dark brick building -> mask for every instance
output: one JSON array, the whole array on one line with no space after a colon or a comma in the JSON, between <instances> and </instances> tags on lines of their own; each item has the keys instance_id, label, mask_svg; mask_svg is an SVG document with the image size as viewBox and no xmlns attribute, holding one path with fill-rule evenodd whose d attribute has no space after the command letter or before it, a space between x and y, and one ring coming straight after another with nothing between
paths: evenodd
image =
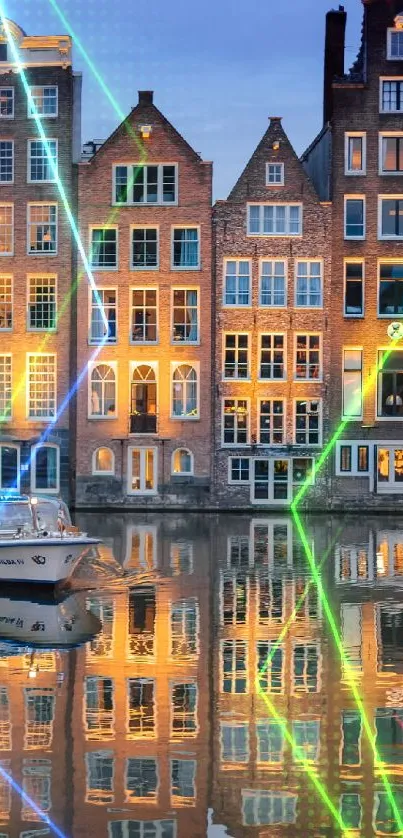
<instances>
[{"instance_id":1,"label":"dark brick building","mask_svg":"<svg viewBox=\"0 0 403 838\"><path fill-rule=\"evenodd\" d=\"M76 210L73 183L73 161L78 158L80 147L80 112L81 78L72 72L71 39L66 36L28 36L10 20L8 24L23 72L16 72L16 57L4 31L0 36L0 433L0 490L13 489L69 495L70 406L61 409L70 388L71 362L69 350L73 336L71 324L76 312L72 295L72 261L71 228L62 204L56 180L30 108L24 83L28 84L72 212Z\"/></svg>"},{"instance_id":2,"label":"dark brick building","mask_svg":"<svg viewBox=\"0 0 403 838\"><path fill-rule=\"evenodd\" d=\"M333 458L332 504L341 508L345 503L385 507L403 503L403 344L397 343L389 356L384 353L391 344L389 334L392 323L401 324L403 312L403 18L401 4L392 0L363 0L362 44L356 62L347 74L344 68L344 41L346 17L343 7L328 13L325 58L324 129L305 154L304 161L322 199L332 199L332 243L331 376L330 407L332 428L336 429L342 419L347 423L336 445Z\"/></svg>"},{"instance_id":3,"label":"dark brick building","mask_svg":"<svg viewBox=\"0 0 403 838\"><path fill-rule=\"evenodd\" d=\"M327 435L327 402L330 356L328 313L330 302L330 208L319 200L282 127L280 118L273 117L267 130L227 200L217 202L214 211L215 285L214 416L214 478L217 501L220 506L287 506L311 470ZM309 492L310 502L322 506L327 476L322 472Z\"/></svg>"}]
</instances>

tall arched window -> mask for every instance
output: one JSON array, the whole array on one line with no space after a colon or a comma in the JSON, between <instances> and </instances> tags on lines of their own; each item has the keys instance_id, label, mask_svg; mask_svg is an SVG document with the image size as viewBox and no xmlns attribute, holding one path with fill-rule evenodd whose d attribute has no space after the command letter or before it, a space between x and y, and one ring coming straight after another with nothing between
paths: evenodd
<instances>
[{"instance_id":1,"label":"tall arched window","mask_svg":"<svg viewBox=\"0 0 403 838\"><path fill-rule=\"evenodd\" d=\"M178 475L193 474L193 454L187 449L182 448L178 448L173 452L172 459L172 475Z\"/></svg>"},{"instance_id":2,"label":"tall arched window","mask_svg":"<svg viewBox=\"0 0 403 838\"><path fill-rule=\"evenodd\" d=\"M94 451L92 465L92 474L115 474L115 460L114 453L109 447L100 447Z\"/></svg>"},{"instance_id":3,"label":"tall arched window","mask_svg":"<svg viewBox=\"0 0 403 838\"><path fill-rule=\"evenodd\" d=\"M92 367L90 382L90 399L89 412L91 417L114 417L117 415L116 394L116 373L111 364L106 363L102 363Z\"/></svg>"},{"instance_id":4,"label":"tall arched window","mask_svg":"<svg viewBox=\"0 0 403 838\"><path fill-rule=\"evenodd\" d=\"M157 392L156 371L152 366L145 364L140 364L134 368L132 376L131 393L131 412L130 433L156 433L157 427Z\"/></svg>"},{"instance_id":5,"label":"tall arched window","mask_svg":"<svg viewBox=\"0 0 403 838\"><path fill-rule=\"evenodd\" d=\"M194 367L187 364L182 364L175 368L173 373L172 392L172 413L173 417L191 418L198 418L199 413L198 400L198 388L197 373Z\"/></svg>"}]
</instances>

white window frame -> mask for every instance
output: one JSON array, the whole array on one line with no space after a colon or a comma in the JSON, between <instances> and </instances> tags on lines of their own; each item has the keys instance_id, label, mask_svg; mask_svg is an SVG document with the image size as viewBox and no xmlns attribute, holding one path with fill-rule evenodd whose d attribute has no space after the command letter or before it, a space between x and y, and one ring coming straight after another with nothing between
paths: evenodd
<instances>
[{"instance_id":1,"label":"white window frame","mask_svg":"<svg viewBox=\"0 0 403 838\"><path fill-rule=\"evenodd\" d=\"M21 470L21 449L19 444L13 443L9 443L2 441L4 442L0 442L0 470L1 468L1 460L2 456L1 451L2 448L11 448L17 450L17 481L15 486L11 489L5 490L7 491L14 491L19 494L20 490ZM1 470L0 472L0 491L5 491L4 489L1 488Z\"/></svg>"},{"instance_id":2,"label":"white window frame","mask_svg":"<svg viewBox=\"0 0 403 838\"><path fill-rule=\"evenodd\" d=\"M283 309L287 308L287 299L288 277L288 258L281 259L276 258L272 259L264 257L259 258L259 308L268 309L278 308ZM284 268L284 303L280 305L262 303L262 279L269 276L268 274L263 274L262 267L264 263L271 263L272 265L283 264ZM272 299L274 295L274 290L272 286ZM272 274L272 279L276 275Z\"/></svg>"},{"instance_id":3,"label":"white window frame","mask_svg":"<svg viewBox=\"0 0 403 838\"><path fill-rule=\"evenodd\" d=\"M148 495L156 495L158 492L158 448L152 445L148 446L129 445L127 452L127 494L132 497ZM141 488L138 490L134 490L131 485L132 481L132 451L140 451L140 483L144 483L145 471L145 452L151 450L153 451L153 481L154 487L153 489Z\"/></svg>"},{"instance_id":4,"label":"white window frame","mask_svg":"<svg viewBox=\"0 0 403 838\"><path fill-rule=\"evenodd\" d=\"M403 76L380 76L379 83L380 81L379 98L379 112L389 114L397 113L398 114L403 112ZM400 110L383 110L383 86L385 82L400 82L402 86L401 106Z\"/></svg>"},{"instance_id":5,"label":"white window frame","mask_svg":"<svg viewBox=\"0 0 403 838\"><path fill-rule=\"evenodd\" d=\"M235 486L250 486L251 464L251 458L248 456L242 456L242 454L239 456L229 456L227 461L228 465L228 485ZM232 460L247 460L249 467L249 473L248 480L232 480Z\"/></svg>"},{"instance_id":6,"label":"white window frame","mask_svg":"<svg viewBox=\"0 0 403 838\"><path fill-rule=\"evenodd\" d=\"M355 345L345 345L342 349L342 389L341 387L342 395L342 418L346 419L350 422L362 421L364 406L364 390L363 386L364 378L364 350L363 346ZM345 372L355 371L356 370L345 370L345 353L350 351L361 352L361 383L360 387L361 395L361 412L356 415L352 415L345 413L344 396L344 384ZM357 368L356 372L360 372Z\"/></svg>"},{"instance_id":7,"label":"white window frame","mask_svg":"<svg viewBox=\"0 0 403 838\"><path fill-rule=\"evenodd\" d=\"M222 381L232 381L247 382L251 380L251 350L252 336L250 332L242 331L243 332L229 331L224 331L222 337ZM247 347L247 355L248 359L247 364L247 376L243 377L235 376L226 378L225 373L226 335L242 336L247 335L248 340ZM236 351L238 358L239 346L236 346L234 351ZM237 359L236 364L236 370L238 371L239 363Z\"/></svg>"},{"instance_id":8,"label":"white window frame","mask_svg":"<svg viewBox=\"0 0 403 838\"><path fill-rule=\"evenodd\" d=\"M375 413L376 421L389 422L403 422L403 416L394 415L390 416L383 416L379 414L379 378L382 370L378 372L375 390ZM377 359L378 371L379 369L379 362L380 354L389 351L391 346L380 345L382 346L377 346ZM387 447L388 445L392 446L394 442L392 439L384 443L377 441L378 447ZM398 351L401 355L403 365L403 347L399 344L393 351Z\"/></svg>"},{"instance_id":9,"label":"white window frame","mask_svg":"<svg viewBox=\"0 0 403 838\"><path fill-rule=\"evenodd\" d=\"M201 229L200 224L180 224L179 223L171 225L171 261L170 270L176 272L197 271L201 271ZM191 266L174 266L174 236L175 230L197 230L198 234L197 245L198 243L198 264Z\"/></svg>"},{"instance_id":10,"label":"white window frame","mask_svg":"<svg viewBox=\"0 0 403 838\"><path fill-rule=\"evenodd\" d=\"M14 202L0 202L0 213L2 208L11 208L11 251L4 251L4 252L0 250L0 258L14 255ZM6 225L3 226L6 227Z\"/></svg>"},{"instance_id":11,"label":"white window frame","mask_svg":"<svg viewBox=\"0 0 403 838\"><path fill-rule=\"evenodd\" d=\"M230 695L247 695L249 692L250 677L249 676L249 662L250 656L249 641L244 638L230 636L220 640L219 659L220 685L219 689L221 696ZM231 685L234 687L238 671L236 666L237 654L237 648L243 648L245 668L242 677L245 681L245 691L238 693L235 689L228 692L224 691L223 686L223 682L230 677ZM232 644L232 664L230 676L224 672L224 644ZM237 645L242 643L242 647Z\"/></svg>"},{"instance_id":12,"label":"white window frame","mask_svg":"<svg viewBox=\"0 0 403 838\"><path fill-rule=\"evenodd\" d=\"M263 833L269 834L269 830L266 830L266 826L288 826L296 823L297 817L297 813L298 795L287 791L263 789L246 789L242 788L242 810L243 824L248 830L251 827L263 827ZM287 805L286 801L291 800L293 808L293 820L281 820L271 819L267 822L261 823L259 819L258 812L259 804L262 799L266 799L272 803L271 811L274 812L274 801L280 799L284 805L282 805L282 813L286 814ZM254 800L254 808L256 815L255 820L253 824L247 824L245 816L245 802L248 798Z\"/></svg>"},{"instance_id":13,"label":"white window frame","mask_svg":"<svg viewBox=\"0 0 403 838\"><path fill-rule=\"evenodd\" d=\"M128 206L145 207L168 206L172 207L178 205L179 190L178 163L166 161L150 161L147 163L122 161L120 162L114 162L112 168L112 198L111 200L112 206ZM132 201L127 201L126 203L116 202L115 198L116 194L116 169L119 167L138 167L141 166L158 166L158 197L162 199L162 182L163 166L175 167L175 188L176 200L173 202L162 202L162 200L155 202L143 202L135 203Z\"/></svg>"},{"instance_id":14,"label":"white window frame","mask_svg":"<svg viewBox=\"0 0 403 838\"><path fill-rule=\"evenodd\" d=\"M116 334L114 340L105 340L105 336L99 339L95 339L91 334L92 324L92 320L93 304L92 300L93 292L91 288L88 289L88 345L99 346L99 345L106 346L115 346L118 342L118 332L119 326L118 322L119 308L118 286L113 286L109 285L104 287L97 286L97 290L101 297L103 292L115 292L115 312ZM101 300L103 308L107 308L103 299ZM98 306L94 306L95 310Z\"/></svg>"},{"instance_id":15,"label":"white window frame","mask_svg":"<svg viewBox=\"0 0 403 838\"><path fill-rule=\"evenodd\" d=\"M27 380L26 393L26 420L32 422L47 422L54 421L57 416L58 406L58 373L57 354L53 352L26 352L26 376ZM52 357L54 360L54 379L55 401L55 411L54 415L48 415L39 417L37 416L30 416L29 410L30 396L30 374L29 359L32 357L39 357L43 356Z\"/></svg>"},{"instance_id":16,"label":"white window frame","mask_svg":"<svg viewBox=\"0 0 403 838\"><path fill-rule=\"evenodd\" d=\"M343 265L344 278L343 295L343 315L345 319L357 318L362 319L365 315L365 258L351 258L345 257ZM347 278L347 265L353 263L362 265L362 311L360 314L354 313L346 313L346 300Z\"/></svg>"},{"instance_id":17,"label":"white window frame","mask_svg":"<svg viewBox=\"0 0 403 838\"><path fill-rule=\"evenodd\" d=\"M160 343L159 336L159 320L160 308L159 304L160 302L159 287L143 284L130 287L129 292L129 342L131 346L156 346ZM155 307L156 311L156 341L146 341L148 340L136 341L133 340L133 292L142 290L142 292L153 291L156 297L156 303ZM144 303L143 310L147 307Z\"/></svg>"},{"instance_id":18,"label":"white window frame","mask_svg":"<svg viewBox=\"0 0 403 838\"><path fill-rule=\"evenodd\" d=\"M45 146L43 139L37 137L35 138L28 138L27 143L27 183L39 184L50 183L57 183L57 177L52 177L49 179L31 179L31 153L32 143L40 142ZM59 170L59 158L58 139L53 137L46 137L46 144L55 143L56 145L55 167L57 173ZM50 169L52 172L52 165L50 162L46 147L45 148L45 155L43 159L47 160Z\"/></svg>"},{"instance_id":19,"label":"white window frame","mask_svg":"<svg viewBox=\"0 0 403 838\"><path fill-rule=\"evenodd\" d=\"M293 239L303 237L303 202L290 202L247 202L247 224L246 235L249 237L276 238L289 238ZM264 208L265 206L285 207L285 221L288 232L280 233L276 232L272 233L267 233L263 232L263 224ZM299 233L290 233L290 207L297 207L300 209L299 224ZM251 206L259 206L259 232L250 232L250 210Z\"/></svg>"},{"instance_id":20,"label":"white window frame","mask_svg":"<svg viewBox=\"0 0 403 838\"><path fill-rule=\"evenodd\" d=\"M221 414L221 445L225 448L240 448L242 449L250 445L251 435L251 405L249 397L245 397L229 395L222 395ZM224 413L225 401L233 401L237 403L244 400L247 404L247 441L243 443L238 442L228 443L224 441L225 434L224 423L225 411ZM234 433L237 434L237 419L236 417L234 425ZM234 416L237 416L237 409L234 413Z\"/></svg>"},{"instance_id":21,"label":"white window frame","mask_svg":"<svg viewBox=\"0 0 403 838\"><path fill-rule=\"evenodd\" d=\"M200 345L201 319L201 304L200 306L201 295L200 286L179 285L171 286L170 325L170 343L174 346L196 346ZM174 321L174 310L175 306L174 301L174 291L195 291L197 295L197 340L181 340L175 341L173 333Z\"/></svg>"},{"instance_id":22,"label":"white window frame","mask_svg":"<svg viewBox=\"0 0 403 838\"><path fill-rule=\"evenodd\" d=\"M27 255L41 257L53 257L58 255L58 203L53 201L31 201L27 203ZM55 250L50 252L48 251L30 251L30 228L32 224L45 224L45 222L32 222L30 216L30 209L32 206L36 207L40 206L49 207L56 207L55 222L55 230L56 234L55 239Z\"/></svg>"},{"instance_id":23,"label":"white window frame","mask_svg":"<svg viewBox=\"0 0 403 838\"><path fill-rule=\"evenodd\" d=\"M400 170L394 170L386 171L382 168L383 154L383 141L386 139L401 139L403 146L403 131L383 131L379 133L379 161L378 174L383 177L388 177L390 176L399 177L403 175L403 168Z\"/></svg>"},{"instance_id":24,"label":"white window frame","mask_svg":"<svg viewBox=\"0 0 403 838\"><path fill-rule=\"evenodd\" d=\"M277 397L272 394L266 397L258 397L257 402L257 437L259 446L274 448L282 448L286 445L287 413L287 399L282 396ZM262 402L270 402L271 407L270 412L270 421L276 415L282 415L282 433L283 441L279 443L273 441L273 432L272 421L271 421L270 436L270 442L261 442L261 430L260 423ZM282 414L273 414L273 402L275 401L282 402L283 408Z\"/></svg>"},{"instance_id":25,"label":"white window frame","mask_svg":"<svg viewBox=\"0 0 403 838\"><path fill-rule=\"evenodd\" d=\"M93 272L114 272L119 270L119 226L112 224L90 224L88 229L89 243L88 261ZM97 266L93 264L92 257L93 244L92 237L93 230L116 230L116 264L112 266Z\"/></svg>"},{"instance_id":26,"label":"white window frame","mask_svg":"<svg viewBox=\"0 0 403 838\"><path fill-rule=\"evenodd\" d=\"M131 822L139 825L139 838L144 838L145 833L144 830L146 821L138 819L138 815L133 812L134 816L124 820L116 821L121 825L121 829L123 838L129 838L129 825ZM153 838L162 838L162 824L168 822L173 825L172 838L177 838L177 823L175 819L167 817L167 818L147 820L148 825L152 822L154 831L152 837ZM112 823L115 821L108 821L108 838L112 838ZM147 831L150 836L149 825Z\"/></svg>"},{"instance_id":27,"label":"white window frame","mask_svg":"<svg viewBox=\"0 0 403 838\"><path fill-rule=\"evenodd\" d=\"M27 274L27 280L26 291L27 295L26 314L26 331L35 333L42 332L57 332L58 326L58 278L57 274L48 274L44 272L42 273L31 273ZM30 319L30 293L31 289L30 285L31 279L54 280L54 290L55 298L54 302L55 310L55 325L52 327L39 327L31 326L29 321Z\"/></svg>"},{"instance_id":28,"label":"white window frame","mask_svg":"<svg viewBox=\"0 0 403 838\"><path fill-rule=\"evenodd\" d=\"M49 494L59 494L60 490L60 445L45 442L34 446L32 450L31 470L31 481L30 479L31 492ZM38 449L45 448L51 448L56 450L56 473L57 477L56 484L56 488L52 489L48 488L41 489L36 487L36 457Z\"/></svg>"},{"instance_id":29,"label":"white window frame","mask_svg":"<svg viewBox=\"0 0 403 838\"><path fill-rule=\"evenodd\" d=\"M403 258L396 257L398 258L378 258L377 271L377 318L380 319L397 320L403 317L403 313L380 313L380 285L381 279L380 275L381 271L381 266L387 264L401 264L403 270ZM402 289L403 287L403 277L401 281L402 283Z\"/></svg>"},{"instance_id":30,"label":"white window frame","mask_svg":"<svg viewBox=\"0 0 403 838\"><path fill-rule=\"evenodd\" d=\"M12 95L11 99L12 103L12 112L11 114L7 114L5 115L0 113L0 119L13 119L14 117L15 99L15 88L12 86L2 86L0 89L0 96L2 91L8 90L12 90Z\"/></svg>"},{"instance_id":31,"label":"white window frame","mask_svg":"<svg viewBox=\"0 0 403 838\"><path fill-rule=\"evenodd\" d=\"M294 271L295 297L295 307L300 310L307 309L317 310L323 308L323 295L324 273L324 264L322 258L312 258L308 259L304 258L298 258L295 260ZM318 305L312 305L309 301L305 304L301 305L297 302L298 298L298 266L301 264L307 264L307 274L306 278L307 282L307 296L308 300L312 293L310 289L310 281L312 280L311 271L311 265L317 263L320 265L320 301Z\"/></svg>"},{"instance_id":32,"label":"white window frame","mask_svg":"<svg viewBox=\"0 0 403 838\"><path fill-rule=\"evenodd\" d=\"M271 382L275 383L279 382L283 382L287 380L287 333L277 331L273 332L269 331L259 331L258 336L258 381L265 382ZM282 351L283 355L283 376L280 378L272 377L261 377L262 355L262 351L270 351L273 359L273 352L276 350L273 347L269 350L262 348L262 338L269 335L273 338L276 337L283 337L283 347ZM273 360L270 362L271 372L273 371Z\"/></svg>"},{"instance_id":33,"label":"white window frame","mask_svg":"<svg viewBox=\"0 0 403 838\"><path fill-rule=\"evenodd\" d=\"M323 380L323 332L307 332L296 328L294 335L294 351L293 374L294 382L296 383L300 382L321 383ZM296 373L297 361L297 354L298 350L297 341L298 336L307 338L309 342L310 337L319 337L319 373L317 378L309 377L297 377ZM299 351L306 351L307 355L307 360L306 364L307 372L310 365L309 362L309 352L311 351L307 343L307 348Z\"/></svg>"},{"instance_id":34,"label":"white window frame","mask_svg":"<svg viewBox=\"0 0 403 838\"><path fill-rule=\"evenodd\" d=\"M266 162L266 186L273 187L284 186L284 171L285 169L284 162L270 161L272 162ZM274 166L280 168L280 180L270 181L269 176L270 178L270 167Z\"/></svg>"},{"instance_id":35,"label":"white window frame","mask_svg":"<svg viewBox=\"0 0 403 838\"><path fill-rule=\"evenodd\" d=\"M224 715L220 721L220 761L222 766L227 766L236 769L243 769L248 766L250 759L250 722L242 720L242 718L238 719L228 718ZM245 744L247 749L242 752L242 759L236 759L237 753L235 747L233 732L238 729L242 729L245 734ZM230 755L227 751L227 757L225 760L223 736L223 728L231 731Z\"/></svg>"},{"instance_id":36,"label":"white window frame","mask_svg":"<svg viewBox=\"0 0 403 838\"><path fill-rule=\"evenodd\" d=\"M302 393L298 398L293 398L293 444L297 447L302 449L305 447L314 448L316 449L322 446L323 430L323 401L321 397L315 398L304 397ZM297 432L296 425L296 418L297 414L296 409L298 401L306 401L310 406L312 402L318 403L319 428L318 435L318 443L310 443L309 441L302 443L296 443L296 436Z\"/></svg>"},{"instance_id":37,"label":"white window frame","mask_svg":"<svg viewBox=\"0 0 403 838\"><path fill-rule=\"evenodd\" d=\"M222 304L224 308L232 309L235 308L250 308L252 304L252 260L248 257L224 257L223 274L223 300ZM235 262L236 268L235 274L236 288L235 294L236 300L234 304L226 302L226 292L227 266L229 262ZM240 274L239 265L243 262L248 264L248 303L243 303L239 302L239 278Z\"/></svg>"},{"instance_id":38,"label":"white window frame","mask_svg":"<svg viewBox=\"0 0 403 838\"><path fill-rule=\"evenodd\" d=\"M131 271L139 272L144 271L148 272L151 271L159 271L160 267L160 228L158 224L132 224L130 227L130 263L129 267ZM133 256L134 256L133 235L134 230L156 230L157 266L138 266L134 265Z\"/></svg>"},{"instance_id":39,"label":"white window frame","mask_svg":"<svg viewBox=\"0 0 403 838\"><path fill-rule=\"evenodd\" d=\"M195 360L178 359L177 361L171 361L170 366L170 420L172 421L191 422L200 420L201 409L200 400L200 362ZM195 369L197 380L196 382L197 386L197 414L190 416L175 416L173 413L173 375L176 368L181 366L189 366Z\"/></svg>"},{"instance_id":40,"label":"white window frame","mask_svg":"<svg viewBox=\"0 0 403 838\"><path fill-rule=\"evenodd\" d=\"M190 449L185 446L179 446L172 451L171 460L171 476L194 476L194 454ZM186 472L174 472L174 458L177 451L186 451L190 456L191 466L190 471Z\"/></svg>"},{"instance_id":41,"label":"white window frame","mask_svg":"<svg viewBox=\"0 0 403 838\"><path fill-rule=\"evenodd\" d=\"M314 640L310 640L309 637L296 638L292 643L291 664L291 694L295 696L308 695L320 695L322 688L322 658L320 641ZM309 691L306 689L296 688L294 681L294 653L297 646L301 646L305 647L304 664L304 687L306 687L307 677L306 664L307 666L307 655L306 653L307 647L312 647L316 649L317 655L317 689L314 691Z\"/></svg>"},{"instance_id":42,"label":"white window frame","mask_svg":"<svg viewBox=\"0 0 403 838\"><path fill-rule=\"evenodd\" d=\"M187 677L185 675L181 678L175 678L169 682L169 697L170 719L170 737L171 741L175 741L192 738L193 739L197 737L199 732L199 703L200 699L198 682L196 678L191 676ZM174 711L173 698L174 688L178 686L193 686L195 689L195 707L192 713L195 727L194 731L187 732L183 731L179 733L173 729ZM191 711L186 711L189 719Z\"/></svg>"},{"instance_id":43,"label":"white window frame","mask_svg":"<svg viewBox=\"0 0 403 838\"><path fill-rule=\"evenodd\" d=\"M107 475L115 475L115 454L112 448L108 445L100 445L93 451L92 458L92 475L100 475L102 476ZM106 449L111 453L112 457L112 466L111 470L97 470L96 465L96 456L99 450Z\"/></svg>"},{"instance_id":44,"label":"white window frame","mask_svg":"<svg viewBox=\"0 0 403 838\"><path fill-rule=\"evenodd\" d=\"M343 439L336 442L335 455L335 473L337 477L362 477L367 478L373 474L373 452L375 443L368 440L359 440ZM351 471L346 471L341 470L341 447L351 447ZM368 471L362 471L358 469L358 452L360 447L368 448ZM377 441L378 446L383 444Z\"/></svg>"},{"instance_id":45,"label":"white window frame","mask_svg":"<svg viewBox=\"0 0 403 838\"><path fill-rule=\"evenodd\" d=\"M403 209L403 193L398 194L390 194L378 195L378 240L383 241L403 241L403 232L401 236L390 235L386 235L382 233L382 208L384 200L399 200L402 204Z\"/></svg>"},{"instance_id":46,"label":"white window frame","mask_svg":"<svg viewBox=\"0 0 403 838\"><path fill-rule=\"evenodd\" d=\"M10 280L10 293L11 301L10 299L11 307L11 326L0 327L0 335L6 332L12 332L14 325L14 278L12 274L2 273L1 271L0 276L0 295L1 293L1 282L5 280ZM9 305L8 300L5 304L5 307ZM6 290L6 296L7 294L7 288Z\"/></svg>"},{"instance_id":47,"label":"white window frame","mask_svg":"<svg viewBox=\"0 0 403 838\"><path fill-rule=\"evenodd\" d=\"M12 176L10 180L0 180L0 185L11 185L14 183L15 165L15 147L14 140L7 137L0 137L0 142L6 142L10 144L12 152L11 158L12 166Z\"/></svg>"},{"instance_id":48,"label":"white window frame","mask_svg":"<svg viewBox=\"0 0 403 838\"><path fill-rule=\"evenodd\" d=\"M30 102L27 97L27 114L28 118L40 117L41 119L45 118L49 118L54 119L58 117L58 85L54 84L44 84L40 85L30 85L30 92L34 102L35 111L31 112ZM49 114L39 110L35 101L32 91L34 89L42 91L42 100L44 97L43 91L46 89L44 88L54 88L56 92L56 113Z\"/></svg>"},{"instance_id":49,"label":"white window frame","mask_svg":"<svg viewBox=\"0 0 403 838\"><path fill-rule=\"evenodd\" d=\"M394 56L391 54L392 38L393 34L399 33L403 35L402 27L398 27L389 27L387 30L387 60L396 61L403 61L403 54L400 56Z\"/></svg>"},{"instance_id":50,"label":"white window frame","mask_svg":"<svg viewBox=\"0 0 403 838\"><path fill-rule=\"evenodd\" d=\"M5 423L11 421L13 417L13 394L12 396L13 388L13 357L12 353L6 352L0 352L0 359L10 359L10 390L9 411L8 415L2 413L0 408L0 415L2 418L2 423ZM7 406L7 400L6 403Z\"/></svg>"},{"instance_id":51,"label":"white window frame","mask_svg":"<svg viewBox=\"0 0 403 838\"><path fill-rule=\"evenodd\" d=\"M88 381L87 391L88 405L87 409L88 411L87 416L88 420L97 421L114 420L118 418L118 362L114 360L110 360L98 357L97 361L90 362L88 366L87 383ZM91 393L91 382L93 370L99 365L105 365L111 367L115 375L115 413L108 415L96 415L92 414Z\"/></svg>"},{"instance_id":52,"label":"white window frame","mask_svg":"<svg viewBox=\"0 0 403 838\"><path fill-rule=\"evenodd\" d=\"M366 196L361 194L344 194L344 240L350 241L360 241L365 240L366 236ZM352 200L361 201L363 205L363 235L347 235L347 203Z\"/></svg>"},{"instance_id":53,"label":"white window frame","mask_svg":"<svg viewBox=\"0 0 403 838\"><path fill-rule=\"evenodd\" d=\"M367 137L366 132L345 132L345 170L344 172L346 176L362 176L366 175L366 139ZM361 169L350 169L349 166L350 139L361 138L361 142L362 164Z\"/></svg>"},{"instance_id":54,"label":"white window frame","mask_svg":"<svg viewBox=\"0 0 403 838\"><path fill-rule=\"evenodd\" d=\"M250 479L250 501L252 505L267 506L289 506L293 497L293 459L299 459L314 460L314 457L306 455L291 457L287 454L285 450L280 447L275 449L275 456L269 456L264 451L251 460L252 468ZM254 497L254 491L256 482L255 477L256 477L255 464L258 461L266 461L268 464L268 478L267 485L269 490L267 499L258 499ZM274 498L274 489L275 485L274 476L274 463L277 461L286 461L288 470L287 477L287 498ZM313 467L313 475L314 473L314 465Z\"/></svg>"}]
</instances>

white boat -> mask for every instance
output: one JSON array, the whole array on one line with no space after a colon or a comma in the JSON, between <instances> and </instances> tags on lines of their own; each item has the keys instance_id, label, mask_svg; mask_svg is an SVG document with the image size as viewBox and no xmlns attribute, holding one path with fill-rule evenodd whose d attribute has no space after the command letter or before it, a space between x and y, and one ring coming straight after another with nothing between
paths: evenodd
<instances>
[{"instance_id":1,"label":"white boat","mask_svg":"<svg viewBox=\"0 0 403 838\"><path fill-rule=\"evenodd\" d=\"M93 639L103 626L100 621L85 605L85 596L78 594L65 595L62 599L53 599L34 590L33 595L29 595L26 591L19 595L20 585L14 586L12 590L7 584L0 598L0 657L11 653L9 644L16 644L20 647L28 646L30 650L64 651L83 644Z\"/></svg>"},{"instance_id":2,"label":"white boat","mask_svg":"<svg viewBox=\"0 0 403 838\"><path fill-rule=\"evenodd\" d=\"M87 537L87 534L72 526L67 506L57 498L10 495L0 495L0 580L9 581L24 581L54 584L69 577L80 560L91 548L100 543L100 539Z\"/></svg>"}]
</instances>

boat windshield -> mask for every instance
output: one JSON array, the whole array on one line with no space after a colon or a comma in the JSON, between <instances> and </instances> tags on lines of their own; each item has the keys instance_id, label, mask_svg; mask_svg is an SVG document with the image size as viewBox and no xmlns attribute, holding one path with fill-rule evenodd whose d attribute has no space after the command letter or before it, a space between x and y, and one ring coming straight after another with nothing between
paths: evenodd
<instances>
[{"instance_id":1,"label":"boat windshield","mask_svg":"<svg viewBox=\"0 0 403 838\"><path fill-rule=\"evenodd\" d=\"M27 503L15 502L0 502L0 529L6 530L12 528L28 524L32 527L32 518L29 506Z\"/></svg>"},{"instance_id":2,"label":"boat windshield","mask_svg":"<svg viewBox=\"0 0 403 838\"><path fill-rule=\"evenodd\" d=\"M65 524L70 524L71 522L69 512L67 506L62 502L58 501L56 502L49 500L38 498L37 511L38 522L41 528L50 531L56 531L58 528L58 519L60 506L62 508L64 517Z\"/></svg>"}]
</instances>

